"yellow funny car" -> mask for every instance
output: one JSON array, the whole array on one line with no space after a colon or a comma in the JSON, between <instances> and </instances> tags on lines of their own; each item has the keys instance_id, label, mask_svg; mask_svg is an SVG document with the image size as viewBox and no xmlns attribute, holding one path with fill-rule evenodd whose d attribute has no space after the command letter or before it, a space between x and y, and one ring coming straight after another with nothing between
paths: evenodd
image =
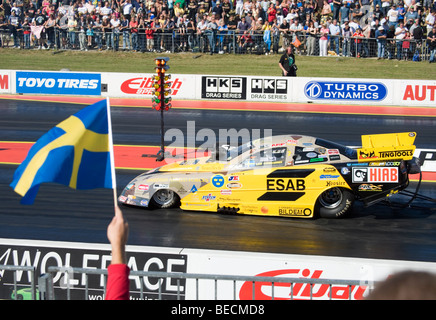
<instances>
[{"instance_id":1,"label":"yellow funny car","mask_svg":"<svg viewBox=\"0 0 436 320\"><path fill-rule=\"evenodd\" d=\"M414 141L416 137L416 132L369 135L362 135L361 148L353 148L322 139L303 135L284 135L254 140L234 148L219 148L209 156L184 160L165 165L142 174L131 181L124 189L118 199L120 203L133 206L162 208L179 207L184 210L271 216L308 218L316 217L333 218L342 217L350 213L355 200L363 201L365 205L370 205L406 188L409 183L409 174L420 172L420 165L413 155L415 150Z\"/></svg>"}]
</instances>

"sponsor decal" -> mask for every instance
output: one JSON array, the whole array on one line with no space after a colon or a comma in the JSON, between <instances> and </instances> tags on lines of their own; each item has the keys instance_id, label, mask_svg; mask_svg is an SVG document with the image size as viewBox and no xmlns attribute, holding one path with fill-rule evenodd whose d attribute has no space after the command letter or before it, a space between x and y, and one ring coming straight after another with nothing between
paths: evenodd
<instances>
[{"instance_id":1,"label":"sponsor decal","mask_svg":"<svg viewBox=\"0 0 436 320\"><path fill-rule=\"evenodd\" d=\"M211 180L213 186L217 188L221 188L224 184L225 183L225 179L223 175L214 175Z\"/></svg>"},{"instance_id":2,"label":"sponsor decal","mask_svg":"<svg viewBox=\"0 0 436 320\"><path fill-rule=\"evenodd\" d=\"M323 180L337 180L339 177L339 175L332 175L328 174L324 174L320 176L320 179Z\"/></svg>"},{"instance_id":3,"label":"sponsor decal","mask_svg":"<svg viewBox=\"0 0 436 320\"><path fill-rule=\"evenodd\" d=\"M399 151L389 151L379 152L379 157L382 158L406 157L410 157L413 156L413 150L401 150Z\"/></svg>"},{"instance_id":4,"label":"sponsor decal","mask_svg":"<svg viewBox=\"0 0 436 320\"><path fill-rule=\"evenodd\" d=\"M146 185L142 184L138 186L138 190L144 191L148 191L149 189L149 185Z\"/></svg>"},{"instance_id":5,"label":"sponsor decal","mask_svg":"<svg viewBox=\"0 0 436 320\"><path fill-rule=\"evenodd\" d=\"M154 183L156 184L153 185L154 189L165 189L169 188L169 184Z\"/></svg>"},{"instance_id":6,"label":"sponsor decal","mask_svg":"<svg viewBox=\"0 0 436 320\"><path fill-rule=\"evenodd\" d=\"M320 284L311 285L304 283L288 283L276 282L273 287L272 282L257 282L247 281L240 287L239 296L239 300L252 300L254 295L254 300L271 300L273 296L275 300L288 300L292 299L299 300L318 300L323 299L358 300L362 300L367 287L363 285L355 286ZM286 269L269 271L255 275L259 277L282 277L308 279L320 279L325 270L296 268L294 269Z\"/></svg>"},{"instance_id":7,"label":"sponsor decal","mask_svg":"<svg viewBox=\"0 0 436 320\"><path fill-rule=\"evenodd\" d=\"M242 184L237 182L230 182L232 183L228 183L226 186L227 188L234 189L238 189L242 187Z\"/></svg>"},{"instance_id":8,"label":"sponsor decal","mask_svg":"<svg viewBox=\"0 0 436 320\"><path fill-rule=\"evenodd\" d=\"M348 168L344 167L342 169L341 167L341 172L344 176L345 175L349 174L350 170Z\"/></svg>"},{"instance_id":9,"label":"sponsor decal","mask_svg":"<svg viewBox=\"0 0 436 320\"><path fill-rule=\"evenodd\" d=\"M327 151L329 155L338 155L340 154L338 149L330 149Z\"/></svg>"},{"instance_id":10,"label":"sponsor decal","mask_svg":"<svg viewBox=\"0 0 436 320\"><path fill-rule=\"evenodd\" d=\"M352 179L353 183L366 182L373 183L377 183L381 182L386 183L394 183L398 182L398 168L394 167L369 167L367 168L353 168Z\"/></svg>"},{"instance_id":11,"label":"sponsor decal","mask_svg":"<svg viewBox=\"0 0 436 320\"><path fill-rule=\"evenodd\" d=\"M396 150L380 151L376 153L375 151L368 151L368 152L361 150L359 150L358 155L359 159L370 159L380 159L382 160L386 158L395 158L412 157L415 151L411 150Z\"/></svg>"},{"instance_id":12,"label":"sponsor decal","mask_svg":"<svg viewBox=\"0 0 436 320\"><path fill-rule=\"evenodd\" d=\"M54 94L90 95L101 95L101 74L79 73L66 73L44 72L16 72L16 87L17 93L31 93Z\"/></svg>"},{"instance_id":13,"label":"sponsor decal","mask_svg":"<svg viewBox=\"0 0 436 320\"><path fill-rule=\"evenodd\" d=\"M206 201L207 202L211 201L216 199L216 196L213 196L213 195L209 193L208 195L204 195L202 198L202 200Z\"/></svg>"},{"instance_id":14,"label":"sponsor decal","mask_svg":"<svg viewBox=\"0 0 436 320\"><path fill-rule=\"evenodd\" d=\"M202 98L223 99L231 99L242 100L246 99L246 77L218 77L202 76Z\"/></svg>"},{"instance_id":15,"label":"sponsor decal","mask_svg":"<svg viewBox=\"0 0 436 320\"><path fill-rule=\"evenodd\" d=\"M309 216L312 214L312 210L309 208L299 208L285 207L281 207L283 208L279 208L278 211L279 215L290 216Z\"/></svg>"},{"instance_id":16,"label":"sponsor decal","mask_svg":"<svg viewBox=\"0 0 436 320\"><path fill-rule=\"evenodd\" d=\"M383 185L366 184L362 184L358 187L358 191L382 191L382 189Z\"/></svg>"},{"instance_id":17,"label":"sponsor decal","mask_svg":"<svg viewBox=\"0 0 436 320\"><path fill-rule=\"evenodd\" d=\"M285 191L294 190L292 191L299 190L305 190L306 188L304 179L267 179L266 182L266 187L268 191Z\"/></svg>"},{"instance_id":18,"label":"sponsor decal","mask_svg":"<svg viewBox=\"0 0 436 320\"><path fill-rule=\"evenodd\" d=\"M337 100L372 101L380 101L386 98L387 93L387 89L384 84L376 82L350 82L320 81L310 81L305 85L304 92L309 99L318 100Z\"/></svg>"},{"instance_id":19,"label":"sponsor decal","mask_svg":"<svg viewBox=\"0 0 436 320\"><path fill-rule=\"evenodd\" d=\"M229 176L228 179L228 181L239 181L239 176Z\"/></svg>"},{"instance_id":20,"label":"sponsor decal","mask_svg":"<svg viewBox=\"0 0 436 320\"><path fill-rule=\"evenodd\" d=\"M375 151L365 152L361 150L359 150L359 159L368 159L379 158L375 155Z\"/></svg>"},{"instance_id":21,"label":"sponsor decal","mask_svg":"<svg viewBox=\"0 0 436 320\"><path fill-rule=\"evenodd\" d=\"M153 90L153 85L154 81L153 81L152 77L138 77L136 78L132 78L127 80L122 83L120 89L124 94L129 94L151 95ZM171 92L171 96L176 96L181 87L183 83L178 77L173 80L167 82L170 84Z\"/></svg>"}]
</instances>

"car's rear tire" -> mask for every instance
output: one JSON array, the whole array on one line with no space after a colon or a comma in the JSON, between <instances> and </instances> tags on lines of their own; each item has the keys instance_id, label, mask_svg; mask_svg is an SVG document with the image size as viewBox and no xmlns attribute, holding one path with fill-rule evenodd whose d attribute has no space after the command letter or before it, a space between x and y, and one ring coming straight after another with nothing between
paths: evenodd
<instances>
[{"instance_id":1,"label":"car's rear tire","mask_svg":"<svg viewBox=\"0 0 436 320\"><path fill-rule=\"evenodd\" d=\"M345 216L351 211L354 200L354 196L352 192L348 189L340 188L335 187L327 190L322 193L319 197L317 201L318 213L321 218L340 218Z\"/></svg>"},{"instance_id":2,"label":"car's rear tire","mask_svg":"<svg viewBox=\"0 0 436 320\"><path fill-rule=\"evenodd\" d=\"M151 201L152 206L159 208L170 208L178 206L180 202L180 198L179 197L174 191L167 189L158 189L153 195Z\"/></svg>"}]
</instances>

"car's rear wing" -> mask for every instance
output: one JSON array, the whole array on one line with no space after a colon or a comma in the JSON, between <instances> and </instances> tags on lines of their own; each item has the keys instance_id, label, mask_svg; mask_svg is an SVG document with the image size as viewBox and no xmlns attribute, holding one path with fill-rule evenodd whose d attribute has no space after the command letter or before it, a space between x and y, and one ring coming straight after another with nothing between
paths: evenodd
<instances>
[{"instance_id":1,"label":"car's rear wing","mask_svg":"<svg viewBox=\"0 0 436 320\"><path fill-rule=\"evenodd\" d=\"M391 160L397 160L401 159L406 160L412 160L416 146L413 144L416 137L416 132L404 132L402 133L379 134L371 135L361 135L362 143L362 147L357 150L359 162Z\"/></svg>"}]
</instances>

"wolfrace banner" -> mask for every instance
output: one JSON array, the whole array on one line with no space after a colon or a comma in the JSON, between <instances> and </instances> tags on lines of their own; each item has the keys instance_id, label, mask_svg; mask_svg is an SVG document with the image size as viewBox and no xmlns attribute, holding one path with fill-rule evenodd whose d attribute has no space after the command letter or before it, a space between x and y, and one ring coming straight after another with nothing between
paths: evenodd
<instances>
[{"instance_id":1,"label":"wolfrace banner","mask_svg":"<svg viewBox=\"0 0 436 320\"><path fill-rule=\"evenodd\" d=\"M45 242L41 241L41 246L35 240L31 246L24 245L25 240L16 241L18 245L14 245L14 240L10 240L10 244L5 244L5 241L0 241L0 265L29 266L36 266L36 277L46 273L50 266L62 267L63 272L55 273L53 279L55 300L67 299L67 287L69 286L71 299L80 300L90 299L99 300L104 298L105 283L107 279L104 275L87 275L69 273L70 268L101 269L106 269L111 261L110 245L73 244L69 248L69 243ZM186 273L187 267L187 256L170 253L146 252L131 251L127 248L128 265L132 271L177 272ZM185 299L186 284L184 279L180 279L177 285L177 279L130 276L130 299L140 299L141 287L142 284L143 299L158 299L160 285L161 298L165 300L177 299L178 289L180 299ZM11 299L14 288L14 271L0 270L0 299ZM16 275L17 293L26 300L25 289L31 288L31 272L17 271ZM86 288L88 288L88 296L85 297Z\"/></svg>"}]
</instances>

